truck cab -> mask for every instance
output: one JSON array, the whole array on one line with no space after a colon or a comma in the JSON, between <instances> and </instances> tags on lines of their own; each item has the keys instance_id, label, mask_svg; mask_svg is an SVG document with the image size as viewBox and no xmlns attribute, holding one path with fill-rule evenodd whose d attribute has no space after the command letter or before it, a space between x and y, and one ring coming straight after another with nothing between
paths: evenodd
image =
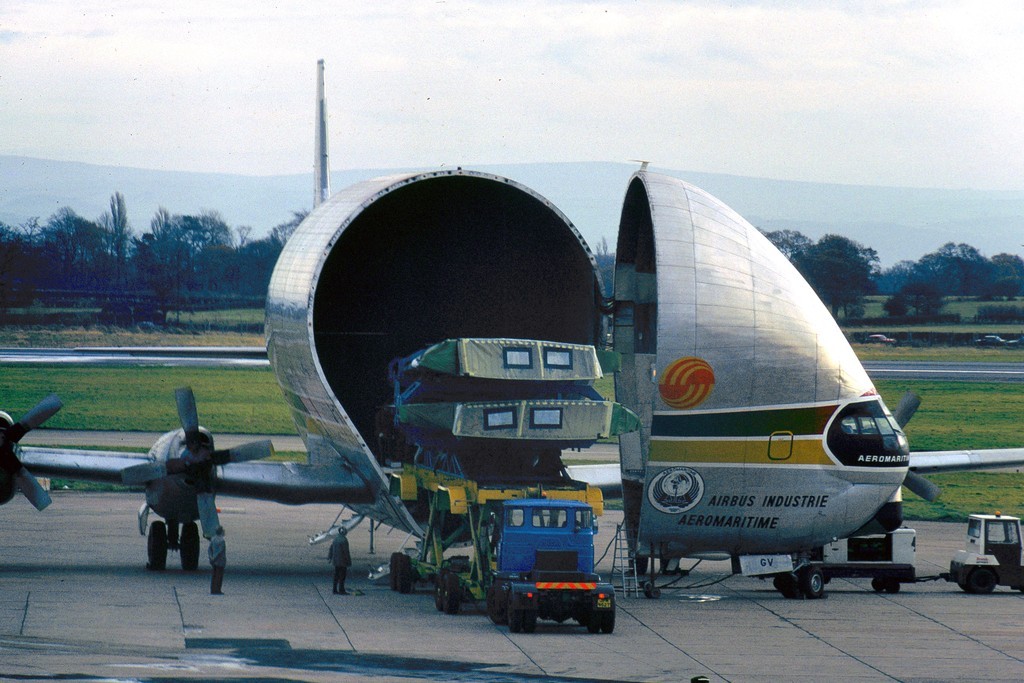
<instances>
[{"instance_id":1,"label":"truck cab","mask_svg":"<svg viewBox=\"0 0 1024 683\"><path fill-rule=\"evenodd\" d=\"M594 537L596 529L593 512L589 505L573 501L556 501L544 499L508 501L503 508L503 521L501 539L498 550L498 572L529 572L534 569L537 553L561 553L568 559L572 555L571 567L574 572L592 573L594 564Z\"/></svg>"},{"instance_id":2,"label":"truck cab","mask_svg":"<svg viewBox=\"0 0 1024 683\"><path fill-rule=\"evenodd\" d=\"M611 633L614 628L614 588L594 572L594 538L596 531L592 507L579 501L541 498L504 501L502 509L501 537L498 544L497 571L487 593L488 615L495 624L508 624L512 632L533 632L538 619L548 619L561 623L572 618L593 633Z\"/></svg>"},{"instance_id":3,"label":"truck cab","mask_svg":"<svg viewBox=\"0 0 1024 683\"><path fill-rule=\"evenodd\" d=\"M950 580L954 581L965 591L971 593L991 593L998 584L1024 591L1024 569L1022 565L1022 552L1020 522L1019 518L997 513L993 515L971 514L968 519L968 526L964 549L957 552L950 564Z\"/></svg>"}]
</instances>

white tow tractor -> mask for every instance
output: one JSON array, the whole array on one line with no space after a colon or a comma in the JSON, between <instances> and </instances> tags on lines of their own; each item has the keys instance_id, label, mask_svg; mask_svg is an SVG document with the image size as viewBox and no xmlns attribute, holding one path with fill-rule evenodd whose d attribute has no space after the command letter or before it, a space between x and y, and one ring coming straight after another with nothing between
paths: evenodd
<instances>
[{"instance_id":1,"label":"white tow tractor","mask_svg":"<svg viewBox=\"0 0 1024 683\"><path fill-rule=\"evenodd\" d=\"M998 513L993 515L969 514L965 549L958 551L951 562L949 575L945 578L958 584L962 590L970 593L981 594L991 593L997 585L1024 591L1024 569L1022 565L1022 550L1020 524L1019 518Z\"/></svg>"}]
</instances>

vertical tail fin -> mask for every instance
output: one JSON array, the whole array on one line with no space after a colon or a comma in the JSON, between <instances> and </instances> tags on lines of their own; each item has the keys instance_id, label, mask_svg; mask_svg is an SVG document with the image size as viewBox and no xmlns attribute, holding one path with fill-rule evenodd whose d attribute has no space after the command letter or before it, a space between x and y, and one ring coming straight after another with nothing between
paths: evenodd
<instances>
[{"instance_id":1,"label":"vertical tail fin","mask_svg":"<svg viewBox=\"0 0 1024 683\"><path fill-rule=\"evenodd\" d=\"M324 60L317 61L317 108L314 146L315 150L314 169L314 196L313 207L315 208L330 197L329 156L327 135L327 115L325 99L324 70Z\"/></svg>"}]
</instances>

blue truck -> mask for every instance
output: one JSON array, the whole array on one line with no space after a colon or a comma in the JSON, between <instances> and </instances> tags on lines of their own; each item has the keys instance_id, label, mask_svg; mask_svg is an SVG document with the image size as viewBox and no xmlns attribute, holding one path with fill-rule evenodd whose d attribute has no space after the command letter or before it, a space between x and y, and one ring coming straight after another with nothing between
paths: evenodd
<instances>
[{"instance_id":1,"label":"blue truck","mask_svg":"<svg viewBox=\"0 0 1024 683\"><path fill-rule=\"evenodd\" d=\"M487 592L487 614L495 624L507 624L511 632L534 632L538 618L561 622L572 619L594 633L612 633L615 623L615 596L613 587L594 572L594 540L596 525L591 507L579 501L547 499L506 500L502 507L501 533L497 546L497 568Z\"/></svg>"}]
</instances>

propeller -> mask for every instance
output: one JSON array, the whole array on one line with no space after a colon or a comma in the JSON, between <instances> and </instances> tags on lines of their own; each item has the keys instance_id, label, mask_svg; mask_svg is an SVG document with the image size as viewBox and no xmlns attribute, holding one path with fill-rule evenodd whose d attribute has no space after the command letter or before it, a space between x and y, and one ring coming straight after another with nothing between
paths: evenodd
<instances>
[{"instance_id":1,"label":"propeller","mask_svg":"<svg viewBox=\"0 0 1024 683\"><path fill-rule=\"evenodd\" d=\"M60 410L63 404L56 394L50 394L29 411L16 423L5 413L0 413L0 468L15 480L25 497L40 511L46 508L52 502L50 496L34 477L23 466L17 456L16 445L26 433L38 427Z\"/></svg>"},{"instance_id":2,"label":"propeller","mask_svg":"<svg viewBox=\"0 0 1024 683\"><path fill-rule=\"evenodd\" d=\"M940 487L924 477L912 471L908 471L903 485L920 497L930 502L936 500L941 492ZM908 390L903 395L893 414L894 419L901 428L905 427L921 405L921 400L920 396Z\"/></svg>"},{"instance_id":3,"label":"propeller","mask_svg":"<svg viewBox=\"0 0 1024 683\"><path fill-rule=\"evenodd\" d=\"M893 414L894 419L901 428L905 427L921 405L921 397L908 389L903 395Z\"/></svg>"},{"instance_id":4,"label":"propeller","mask_svg":"<svg viewBox=\"0 0 1024 683\"><path fill-rule=\"evenodd\" d=\"M183 435L185 448L180 457L170 457L163 461L146 462L126 468L121 472L124 483L136 485L148 483L170 475L183 474L196 490L196 501L204 537L211 538L220 525L215 500L215 466L261 459L271 456L274 452L271 440L251 442L227 450L213 450L213 436L200 426L194 393L189 386L175 389L175 398Z\"/></svg>"}]
</instances>

